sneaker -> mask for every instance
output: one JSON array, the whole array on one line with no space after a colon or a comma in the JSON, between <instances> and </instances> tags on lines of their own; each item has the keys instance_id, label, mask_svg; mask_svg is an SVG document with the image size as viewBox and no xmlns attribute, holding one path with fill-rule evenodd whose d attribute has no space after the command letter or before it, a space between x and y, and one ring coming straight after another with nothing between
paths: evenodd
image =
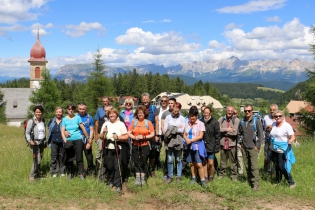
<instances>
[{"instance_id":1,"label":"sneaker","mask_svg":"<svg viewBox=\"0 0 315 210\"><path fill-rule=\"evenodd\" d=\"M29 181L35 181L35 178L33 177L29 177Z\"/></svg>"},{"instance_id":2,"label":"sneaker","mask_svg":"<svg viewBox=\"0 0 315 210\"><path fill-rule=\"evenodd\" d=\"M177 183L180 183L181 181L181 177L177 177L176 180Z\"/></svg>"},{"instance_id":3,"label":"sneaker","mask_svg":"<svg viewBox=\"0 0 315 210\"><path fill-rule=\"evenodd\" d=\"M55 174L53 174L52 177L55 178L58 176Z\"/></svg>"},{"instance_id":4,"label":"sneaker","mask_svg":"<svg viewBox=\"0 0 315 210\"><path fill-rule=\"evenodd\" d=\"M68 174L67 180L68 178L68 180L72 179L72 174Z\"/></svg>"},{"instance_id":5,"label":"sneaker","mask_svg":"<svg viewBox=\"0 0 315 210\"><path fill-rule=\"evenodd\" d=\"M82 174L81 173L80 178L83 182L85 180L85 176Z\"/></svg>"},{"instance_id":6,"label":"sneaker","mask_svg":"<svg viewBox=\"0 0 315 210\"><path fill-rule=\"evenodd\" d=\"M292 189L296 187L296 186L295 182L294 184L290 184L289 188Z\"/></svg>"},{"instance_id":7,"label":"sneaker","mask_svg":"<svg viewBox=\"0 0 315 210\"><path fill-rule=\"evenodd\" d=\"M206 181L201 181L201 185L204 189L205 187L206 189L207 185Z\"/></svg>"},{"instance_id":8,"label":"sneaker","mask_svg":"<svg viewBox=\"0 0 315 210\"><path fill-rule=\"evenodd\" d=\"M122 190L120 187L116 187L115 192L120 193Z\"/></svg>"},{"instance_id":9,"label":"sneaker","mask_svg":"<svg viewBox=\"0 0 315 210\"><path fill-rule=\"evenodd\" d=\"M196 180L197 179L191 179L190 184L192 185L197 183Z\"/></svg>"},{"instance_id":10,"label":"sneaker","mask_svg":"<svg viewBox=\"0 0 315 210\"><path fill-rule=\"evenodd\" d=\"M163 181L164 179L165 181L169 178L168 175L169 174L165 174L163 177Z\"/></svg>"},{"instance_id":11,"label":"sneaker","mask_svg":"<svg viewBox=\"0 0 315 210\"><path fill-rule=\"evenodd\" d=\"M140 177L136 177L135 184L135 185L139 185L140 187L141 184Z\"/></svg>"},{"instance_id":12,"label":"sneaker","mask_svg":"<svg viewBox=\"0 0 315 210\"><path fill-rule=\"evenodd\" d=\"M166 184L170 184L173 180L174 179L170 177L166 180Z\"/></svg>"},{"instance_id":13,"label":"sneaker","mask_svg":"<svg viewBox=\"0 0 315 210\"><path fill-rule=\"evenodd\" d=\"M252 189L254 192L259 190L259 187L258 186L254 186Z\"/></svg>"},{"instance_id":14,"label":"sneaker","mask_svg":"<svg viewBox=\"0 0 315 210\"><path fill-rule=\"evenodd\" d=\"M238 180L238 178L237 177L233 177L232 180L233 182L237 182Z\"/></svg>"},{"instance_id":15,"label":"sneaker","mask_svg":"<svg viewBox=\"0 0 315 210\"><path fill-rule=\"evenodd\" d=\"M113 187L113 183L110 183L109 186L110 189L114 188Z\"/></svg>"},{"instance_id":16,"label":"sneaker","mask_svg":"<svg viewBox=\"0 0 315 210\"><path fill-rule=\"evenodd\" d=\"M141 181L140 179L141 183L140 181L141 185L145 185L146 184L145 177L141 177Z\"/></svg>"},{"instance_id":17,"label":"sneaker","mask_svg":"<svg viewBox=\"0 0 315 210\"><path fill-rule=\"evenodd\" d=\"M66 175L63 173L59 176L64 177Z\"/></svg>"},{"instance_id":18,"label":"sneaker","mask_svg":"<svg viewBox=\"0 0 315 210\"><path fill-rule=\"evenodd\" d=\"M280 184L278 183L273 184L274 187L276 187Z\"/></svg>"}]
</instances>

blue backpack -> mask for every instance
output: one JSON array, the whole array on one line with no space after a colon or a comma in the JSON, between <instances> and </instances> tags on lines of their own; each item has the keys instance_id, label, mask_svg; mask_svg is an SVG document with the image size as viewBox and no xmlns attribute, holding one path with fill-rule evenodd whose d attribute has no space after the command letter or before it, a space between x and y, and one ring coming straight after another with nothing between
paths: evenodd
<instances>
[{"instance_id":1,"label":"blue backpack","mask_svg":"<svg viewBox=\"0 0 315 210\"><path fill-rule=\"evenodd\" d=\"M256 123L257 125L257 120L260 120L264 131L265 129L264 125L265 127L266 125L265 121L259 114L257 115L253 115L252 118L252 123L250 124L253 128L254 132L254 135L253 140L256 141L257 139L257 130ZM241 123L242 127L244 125L245 121L245 117L243 117L240 123Z\"/></svg>"},{"instance_id":2,"label":"blue backpack","mask_svg":"<svg viewBox=\"0 0 315 210\"><path fill-rule=\"evenodd\" d=\"M149 128L148 121L150 120L146 119L145 120L145 125L148 130L149 130ZM135 119L134 121L133 128L135 128L138 122L138 119Z\"/></svg>"}]
</instances>

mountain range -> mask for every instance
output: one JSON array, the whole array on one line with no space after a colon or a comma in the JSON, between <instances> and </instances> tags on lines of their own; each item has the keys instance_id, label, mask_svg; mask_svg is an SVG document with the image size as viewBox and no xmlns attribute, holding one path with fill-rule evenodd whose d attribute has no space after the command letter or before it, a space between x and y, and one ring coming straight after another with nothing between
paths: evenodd
<instances>
[{"instance_id":1,"label":"mountain range","mask_svg":"<svg viewBox=\"0 0 315 210\"><path fill-rule=\"evenodd\" d=\"M305 69L314 70L314 63L309 61L301 60L297 58L291 61L284 61L280 59L270 60L253 60L255 61L241 60L233 55L232 57L222 60L214 60L196 61L189 63L178 64L174 66L166 67L163 65L157 65L153 64L134 66L126 66L122 67L106 66L105 71L105 75L110 77L115 74L124 73L136 69L139 74L145 74L149 72L163 74L168 74L172 77L177 76L182 77L186 83L190 85L200 80L207 82L232 83L258 83L263 84L267 87L273 87L285 90L289 88L280 88L285 84L293 87L297 82L305 81L307 77ZM69 64L59 68L55 76L59 80L65 80L66 82L77 81L86 81L89 74L95 67L91 64Z\"/></svg>"}]
</instances>

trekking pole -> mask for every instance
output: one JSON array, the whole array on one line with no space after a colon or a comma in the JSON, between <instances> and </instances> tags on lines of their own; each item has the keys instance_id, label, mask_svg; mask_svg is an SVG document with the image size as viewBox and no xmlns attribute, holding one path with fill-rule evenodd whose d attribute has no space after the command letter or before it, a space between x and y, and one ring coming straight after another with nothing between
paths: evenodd
<instances>
[{"instance_id":1,"label":"trekking pole","mask_svg":"<svg viewBox=\"0 0 315 210\"><path fill-rule=\"evenodd\" d=\"M141 176L142 172L142 167L141 169L142 160L141 162L142 158L139 156L141 156L140 151L140 143L138 140L138 157L139 161L140 175L140 181L141 191L142 189L142 184L141 180L142 174Z\"/></svg>"},{"instance_id":2,"label":"trekking pole","mask_svg":"<svg viewBox=\"0 0 315 210\"><path fill-rule=\"evenodd\" d=\"M121 185L122 195L123 193L123 185L122 176L120 162L118 153L118 149L117 140L119 139L114 139L115 144L116 156L118 164L119 173L120 177ZM113 133L113 135L115 134L117 133Z\"/></svg>"},{"instance_id":3,"label":"trekking pole","mask_svg":"<svg viewBox=\"0 0 315 210\"><path fill-rule=\"evenodd\" d=\"M100 137L101 143L101 150L100 148L101 153L101 157L100 161L99 165L100 163L98 174L98 182L99 182L102 175L104 175L100 173L102 173L103 165L103 161L104 145L104 141L106 138L106 136L107 132L105 132L103 136L104 140L103 141ZM107 130L107 125L106 128Z\"/></svg>"},{"instance_id":4,"label":"trekking pole","mask_svg":"<svg viewBox=\"0 0 315 210\"><path fill-rule=\"evenodd\" d=\"M34 176L37 172L37 153L36 155L37 151L35 143L35 141L33 141L34 143L34 145L32 145L33 164L34 170Z\"/></svg>"}]
</instances>

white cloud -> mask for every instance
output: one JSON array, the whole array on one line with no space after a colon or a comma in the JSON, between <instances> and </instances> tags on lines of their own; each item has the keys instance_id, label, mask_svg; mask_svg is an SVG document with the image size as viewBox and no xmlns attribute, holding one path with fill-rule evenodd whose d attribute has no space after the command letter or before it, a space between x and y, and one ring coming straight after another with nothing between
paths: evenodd
<instances>
[{"instance_id":1,"label":"white cloud","mask_svg":"<svg viewBox=\"0 0 315 210\"><path fill-rule=\"evenodd\" d=\"M96 22L86 23L87 22L82 22L78 25L68 25L65 27L69 30L64 30L64 31L67 36L76 37L83 36L87 33L92 30L94 30L98 31L98 35L101 35L105 30L105 28L100 23Z\"/></svg>"},{"instance_id":2,"label":"white cloud","mask_svg":"<svg viewBox=\"0 0 315 210\"><path fill-rule=\"evenodd\" d=\"M225 26L225 30L227 30L236 28L240 28L244 25L241 24L237 25L234 23L229 23L229 24Z\"/></svg>"},{"instance_id":3,"label":"white cloud","mask_svg":"<svg viewBox=\"0 0 315 210\"><path fill-rule=\"evenodd\" d=\"M28 30L28 28L19 24L15 24L11 26L1 26L0 29L0 36L10 38L8 39L12 39L8 36L7 32L12 31L24 31Z\"/></svg>"},{"instance_id":4,"label":"white cloud","mask_svg":"<svg viewBox=\"0 0 315 210\"><path fill-rule=\"evenodd\" d=\"M264 19L268 22L282 22L282 21L278 16L274 16L272 17L267 17Z\"/></svg>"},{"instance_id":5,"label":"white cloud","mask_svg":"<svg viewBox=\"0 0 315 210\"><path fill-rule=\"evenodd\" d=\"M225 44L224 43L220 43L216 40L212 40L208 42L208 45L210 49L223 48L225 47Z\"/></svg>"},{"instance_id":6,"label":"white cloud","mask_svg":"<svg viewBox=\"0 0 315 210\"><path fill-rule=\"evenodd\" d=\"M164 19L159 21L153 20L149 20L143 21L141 22L145 24L146 23L169 23L173 21L169 19Z\"/></svg>"},{"instance_id":7,"label":"white cloud","mask_svg":"<svg viewBox=\"0 0 315 210\"><path fill-rule=\"evenodd\" d=\"M244 13L250 13L255 12L266 11L271 10L278 9L282 8L287 0L258 0L254 1L250 1L247 3L240 5L232 6L228 6L214 10L220 13L233 13L237 14Z\"/></svg>"},{"instance_id":8,"label":"white cloud","mask_svg":"<svg viewBox=\"0 0 315 210\"><path fill-rule=\"evenodd\" d=\"M0 23L4 23L11 24L18 22L18 21L33 20L37 19L38 15L40 14L39 11L49 0L1 0L0 15Z\"/></svg>"},{"instance_id":9,"label":"white cloud","mask_svg":"<svg viewBox=\"0 0 315 210\"><path fill-rule=\"evenodd\" d=\"M39 34L41 37L46 35L49 33L44 29L47 28L53 28L53 24L51 23L49 23L45 25L38 23L34 23L33 25L32 23L31 29L32 27L31 33L36 36L37 36L37 35L39 31Z\"/></svg>"},{"instance_id":10,"label":"white cloud","mask_svg":"<svg viewBox=\"0 0 315 210\"><path fill-rule=\"evenodd\" d=\"M168 54L188 52L196 50L200 47L200 44L192 43L186 43L184 37L180 36L180 34L176 34L175 32L161 33L154 34L149 31L144 31L140 28L134 27L136 28L131 28L126 31L125 35L118 36L115 40L117 44L128 45L135 45L138 47L142 47L141 50L142 53L146 53L158 55L159 54Z\"/></svg>"}]
</instances>

